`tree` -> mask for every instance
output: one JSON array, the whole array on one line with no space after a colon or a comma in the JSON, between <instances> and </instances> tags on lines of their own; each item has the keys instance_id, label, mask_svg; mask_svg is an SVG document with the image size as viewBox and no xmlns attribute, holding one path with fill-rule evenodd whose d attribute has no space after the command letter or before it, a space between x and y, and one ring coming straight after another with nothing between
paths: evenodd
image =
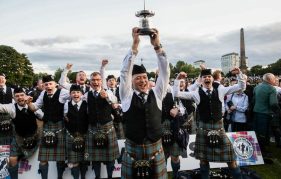
<instances>
[{"instance_id":1,"label":"tree","mask_svg":"<svg viewBox=\"0 0 281 179\"><path fill-rule=\"evenodd\" d=\"M18 85L27 87L32 85L34 74L32 65L29 60L26 54L21 54L17 52L14 48L8 46L2 45L0 45L0 71L5 74L6 74L7 78L7 85Z\"/></svg>"}]
</instances>

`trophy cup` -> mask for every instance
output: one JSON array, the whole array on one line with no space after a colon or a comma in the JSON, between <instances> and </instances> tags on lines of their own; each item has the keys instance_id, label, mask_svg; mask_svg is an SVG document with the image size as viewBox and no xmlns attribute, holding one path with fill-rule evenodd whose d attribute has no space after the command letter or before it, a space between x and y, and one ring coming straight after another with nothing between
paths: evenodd
<instances>
[{"instance_id":1,"label":"trophy cup","mask_svg":"<svg viewBox=\"0 0 281 179\"><path fill-rule=\"evenodd\" d=\"M149 27L149 24L148 17L151 17L155 15L155 13L151 11L145 9L145 0L144 1L144 9L137 12L136 12L135 16L141 18L139 22L140 22L139 33L141 35L150 35L155 32Z\"/></svg>"}]
</instances>

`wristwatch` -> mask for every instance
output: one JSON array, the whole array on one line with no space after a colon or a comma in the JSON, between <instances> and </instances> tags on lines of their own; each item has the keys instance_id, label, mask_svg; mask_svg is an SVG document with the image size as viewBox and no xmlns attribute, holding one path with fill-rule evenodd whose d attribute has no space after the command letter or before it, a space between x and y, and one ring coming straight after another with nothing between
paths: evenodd
<instances>
[{"instance_id":1,"label":"wristwatch","mask_svg":"<svg viewBox=\"0 0 281 179\"><path fill-rule=\"evenodd\" d=\"M154 45L154 50L156 50L156 51L160 49L161 47L162 49L162 44L160 44L155 46Z\"/></svg>"}]
</instances>

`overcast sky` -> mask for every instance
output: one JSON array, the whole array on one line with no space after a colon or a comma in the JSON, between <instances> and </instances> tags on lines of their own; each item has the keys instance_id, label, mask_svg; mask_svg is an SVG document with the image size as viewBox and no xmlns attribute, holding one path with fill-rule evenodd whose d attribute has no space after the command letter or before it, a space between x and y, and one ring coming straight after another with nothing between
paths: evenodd
<instances>
[{"instance_id":1,"label":"overcast sky","mask_svg":"<svg viewBox=\"0 0 281 179\"><path fill-rule=\"evenodd\" d=\"M14 47L19 53L26 53L33 65L35 72L52 72L58 68L64 68L67 62L74 64L73 70L95 71L99 69L101 59L108 58L110 62L107 69L119 71L121 62L130 48L132 43L131 30L134 26L138 26L139 18L135 17L135 12L143 8L143 0L13 0L0 0L0 44ZM249 67L259 64L264 65L277 61L281 56L281 0L275 0L156 0L146 0L146 8L155 12L155 16L150 19L151 26L159 29L161 42L172 64L179 60L183 60L188 63L192 63L197 60L205 60L209 68L220 68L220 60L222 55L233 52L240 53L240 29L244 27L246 54L249 60ZM148 37L141 37L141 43L136 64L143 58L144 65L149 69L156 69L157 59Z\"/></svg>"}]
</instances>

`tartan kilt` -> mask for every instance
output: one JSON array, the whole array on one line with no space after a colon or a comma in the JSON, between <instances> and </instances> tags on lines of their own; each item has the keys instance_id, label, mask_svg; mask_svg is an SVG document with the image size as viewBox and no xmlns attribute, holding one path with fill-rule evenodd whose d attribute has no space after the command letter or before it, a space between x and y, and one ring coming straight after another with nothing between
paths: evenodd
<instances>
[{"instance_id":1,"label":"tartan kilt","mask_svg":"<svg viewBox=\"0 0 281 179\"><path fill-rule=\"evenodd\" d=\"M66 153L67 159L69 163L75 163L79 162L84 161L84 151L82 152L74 152L72 149L73 140L74 140L73 136L69 136L72 135L68 132L66 132ZM84 140L86 138L84 134L83 136Z\"/></svg>"},{"instance_id":2,"label":"tartan kilt","mask_svg":"<svg viewBox=\"0 0 281 179\"><path fill-rule=\"evenodd\" d=\"M94 145L94 134L96 133L97 129L96 127L89 125L89 126L86 138L85 147L84 160L87 161L98 161L100 162L113 161L118 158L119 154L119 150L117 140L116 134L115 130L113 126L113 121L109 122L104 125L100 126L101 130L109 132L108 133L108 145L107 147L102 149L100 148L96 148Z\"/></svg>"},{"instance_id":3,"label":"tartan kilt","mask_svg":"<svg viewBox=\"0 0 281 179\"><path fill-rule=\"evenodd\" d=\"M66 149L65 132L63 120L56 123L50 122L44 123L43 127L43 131L50 131L55 132L57 133L58 141L57 145L49 148L44 146L42 143L42 140L39 146L39 151L38 160L41 161L65 161L66 159ZM40 139L43 139L43 135L42 138Z\"/></svg>"},{"instance_id":4,"label":"tartan kilt","mask_svg":"<svg viewBox=\"0 0 281 179\"><path fill-rule=\"evenodd\" d=\"M10 156L23 156L24 159L26 159L32 156L36 151L38 147L40 142L39 137L39 133L37 132L39 132L37 129L36 134L34 134L34 136L36 135L37 139L37 143L35 147L32 149L26 149L22 148L23 141L23 137L16 135L16 132L15 134L12 141L10 151Z\"/></svg>"},{"instance_id":5,"label":"tartan kilt","mask_svg":"<svg viewBox=\"0 0 281 179\"><path fill-rule=\"evenodd\" d=\"M0 133L0 145L11 145L11 143L13 139L13 132L12 131L8 133L3 134L5 133Z\"/></svg>"},{"instance_id":6,"label":"tartan kilt","mask_svg":"<svg viewBox=\"0 0 281 179\"><path fill-rule=\"evenodd\" d=\"M219 120L219 121L213 123L207 123L200 121L199 122L199 127L197 130L195 144L195 148L194 152L195 154L195 158L199 160L205 160L211 162L229 162L234 161L236 160L236 156L234 152L233 147L230 141L225 132L223 124L223 120ZM206 137L207 131L205 130L213 130L221 130L220 134L222 138L222 142L220 146L212 148L207 145L207 141Z\"/></svg>"},{"instance_id":7,"label":"tartan kilt","mask_svg":"<svg viewBox=\"0 0 281 179\"><path fill-rule=\"evenodd\" d=\"M120 139L125 139L125 135L124 131L123 124L122 122L114 122L114 126L116 133L118 141Z\"/></svg>"},{"instance_id":8,"label":"tartan kilt","mask_svg":"<svg viewBox=\"0 0 281 179\"><path fill-rule=\"evenodd\" d=\"M141 160L152 160L152 167L153 173L152 178L155 179L166 179L168 178L166 165L165 158L162 145L162 141L161 139L154 143L150 144L143 144L139 145L127 139L126 138L125 145L125 152L122 158L121 178L124 179L131 179L134 177L133 174L133 165L134 161Z\"/></svg>"},{"instance_id":9,"label":"tartan kilt","mask_svg":"<svg viewBox=\"0 0 281 179\"><path fill-rule=\"evenodd\" d=\"M171 145L163 145L162 143L163 147L165 156L167 158L170 156L176 157L181 155L182 156L186 156L186 150L183 149L179 147L179 146L177 142L175 142ZM162 129L164 133L164 130L170 130L170 120L166 119L162 124Z\"/></svg>"}]
</instances>

